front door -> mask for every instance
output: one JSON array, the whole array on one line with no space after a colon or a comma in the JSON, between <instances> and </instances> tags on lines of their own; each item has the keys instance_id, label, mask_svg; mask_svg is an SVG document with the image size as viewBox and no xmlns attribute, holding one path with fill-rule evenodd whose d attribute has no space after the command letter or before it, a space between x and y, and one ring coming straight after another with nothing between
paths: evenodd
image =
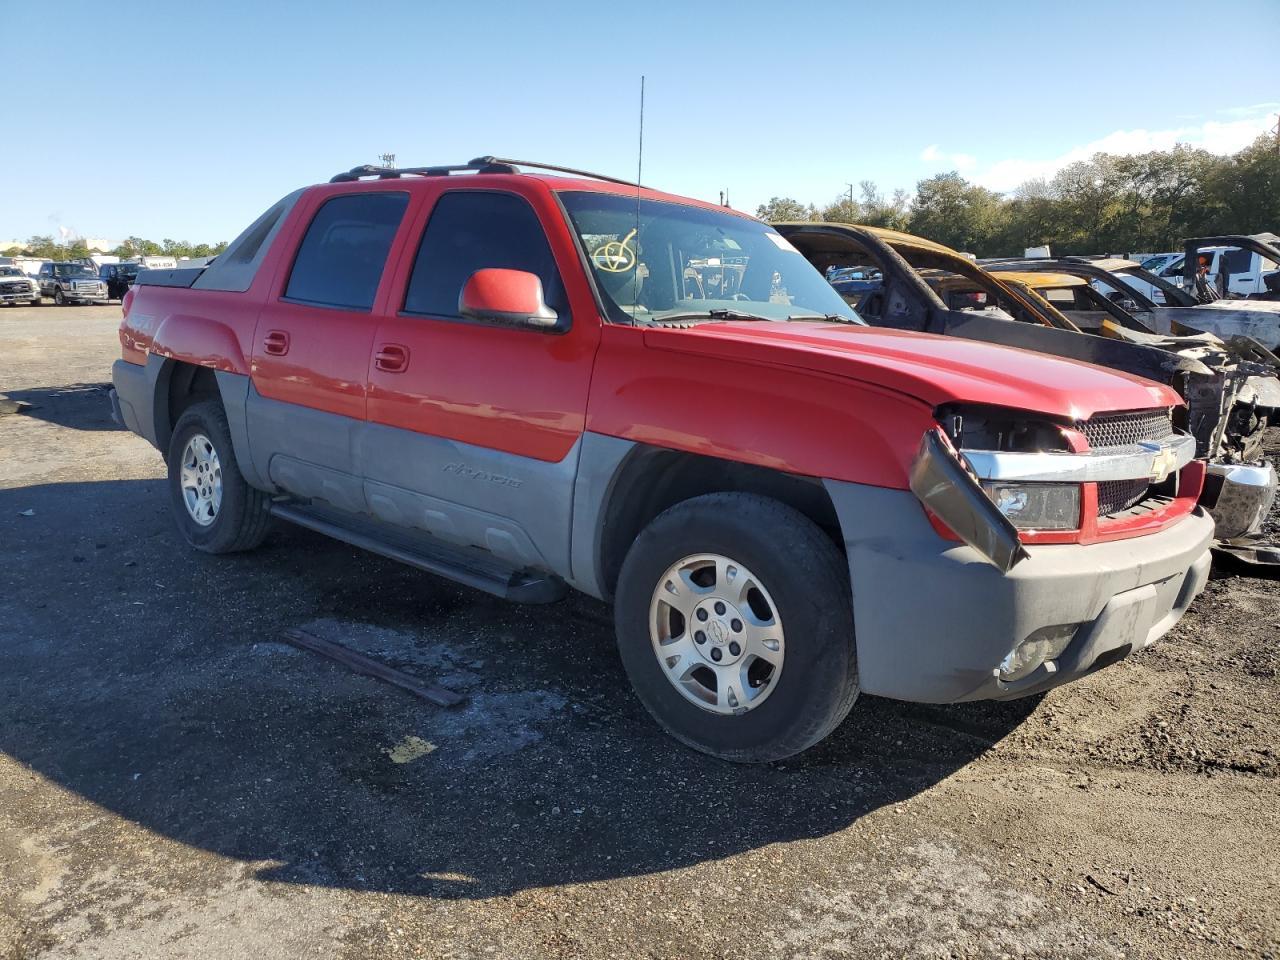
<instances>
[{"instance_id":1,"label":"front door","mask_svg":"<svg viewBox=\"0 0 1280 960\"><path fill-rule=\"evenodd\" d=\"M396 299L378 325L369 364L368 429L365 447L365 496L376 517L421 530L459 544L484 548L517 567L567 572L572 492L600 321L564 225L549 236L545 226L563 215L546 193L441 187L433 202L425 205L414 232L422 239L407 246L394 286ZM536 330L466 320L459 315L459 294L472 273L488 267L529 271L541 278L545 299L561 318L554 330ZM564 278L578 281L571 297Z\"/></svg>"},{"instance_id":2,"label":"front door","mask_svg":"<svg viewBox=\"0 0 1280 960\"><path fill-rule=\"evenodd\" d=\"M358 189L348 194L321 196L301 216L308 223L291 264L283 264L257 322L253 352L252 379L247 420L253 460L275 485L298 496L321 500L348 511L366 510L356 451L365 423L367 361L377 323L378 297L388 255L409 203L407 191Z\"/></svg>"}]
</instances>

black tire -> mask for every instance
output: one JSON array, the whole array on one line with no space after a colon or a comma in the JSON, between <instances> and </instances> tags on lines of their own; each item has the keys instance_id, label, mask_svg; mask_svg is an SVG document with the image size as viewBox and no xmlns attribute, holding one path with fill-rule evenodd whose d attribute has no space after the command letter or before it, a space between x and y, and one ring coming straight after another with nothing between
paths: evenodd
<instances>
[{"instance_id":1,"label":"black tire","mask_svg":"<svg viewBox=\"0 0 1280 960\"><path fill-rule=\"evenodd\" d=\"M37 297L30 302L30 306L36 307L43 306L43 297Z\"/></svg>"},{"instance_id":2,"label":"black tire","mask_svg":"<svg viewBox=\"0 0 1280 960\"><path fill-rule=\"evenodd\" d=\"M67 302L66 298L61 288L56 288L54 294L54 301L56 306L66 306Z\"/></svg>"},{"instance_id":3,"label":"black tire","mask_svg":"<svg viewBox=\"0 0 1280 960\"><path fill-rule=\"evenodd\" d=\"M270 529L270 495L248 485L239 470L225 413L219 400L205 400L188 407L181 415L172 434L168 454L168 482L175 521L184 538L195 548L208 553L219 554L248 550L259 546ZM207 437L216 453L221 470L222 490L221 503L211 523L201 526L187 509L180 483L183 457L188 441L197 433Z\"/></svg>"},{"instance_id":4,"label":"black tire","mask_svg":"<svg viewBox=\"0 0 1280 960\"><path fill-rule=\"evenodd\" d=\"M857 697L858 685L848 564L831 539L803 514L775 500L752 494L716 492L679 503L653 520L635 540L622 566L616 591L615 622L621 659L637 695L653 717L671 735L692 748L736 763L778 761L808 748L830 734L847 715ZM674 563L700 552L728 556L753 572L773 599L785 630L785 657L775 687L760 704L740 715L724 715L702 708L678 692L661 667L650 638L650 604L659 581Z\"/></svg>"}]
</instances>

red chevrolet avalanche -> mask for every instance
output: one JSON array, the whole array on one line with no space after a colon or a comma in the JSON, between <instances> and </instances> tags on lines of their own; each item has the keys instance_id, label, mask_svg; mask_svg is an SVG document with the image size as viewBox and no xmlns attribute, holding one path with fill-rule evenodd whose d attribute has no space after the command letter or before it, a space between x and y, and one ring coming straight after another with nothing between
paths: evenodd
<instances>
[{"instance_id":1,"label":"red chevrolet avalanche","mask_svg":"<svg viewBox=\"0 0 1280 960\"><path fill-rule=\"evenodd\" d=\"M1172 416L1181 399L1168 387L1075 361L971 341L868 327L787 240L766 224L733 211L602 177L487 157L454 167L357 169L279 200L205 269L143 272L125 299L113 398L120 420L163 453L177 528L195 548L216 554L256 547L276 518L305 526L514 601L552 602L573 588L614 602L619 652L637 695L661 726L687 745L734 761L778 760L813 745L840 724L860 692L929 703L1026 696L1080 676L1151 644L1176 622L1206 582L1213 523L1196 504L1205 470ZM1119 484L1142 495L1134 507L1108 514L1098 490Z\"/></svg>"}]
</instances>

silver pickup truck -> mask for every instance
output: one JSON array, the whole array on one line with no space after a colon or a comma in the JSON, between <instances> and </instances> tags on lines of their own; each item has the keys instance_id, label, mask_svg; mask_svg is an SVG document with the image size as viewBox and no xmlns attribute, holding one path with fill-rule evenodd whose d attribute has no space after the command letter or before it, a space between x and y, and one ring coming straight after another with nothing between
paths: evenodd
<instances>
[{"instance_id":1,"label":"silver pickup truck","mask_svg":"<svg viewBox=\"0 0 1280 960\"><path fill-rule=\"evenodd\" d=\"M58 306L73 303L104 303L108 300L107 284L99 278L96 270L91 265L75 262L45 262L37 275L41 296L52 298Z\"/></svg>"}]
</instances>

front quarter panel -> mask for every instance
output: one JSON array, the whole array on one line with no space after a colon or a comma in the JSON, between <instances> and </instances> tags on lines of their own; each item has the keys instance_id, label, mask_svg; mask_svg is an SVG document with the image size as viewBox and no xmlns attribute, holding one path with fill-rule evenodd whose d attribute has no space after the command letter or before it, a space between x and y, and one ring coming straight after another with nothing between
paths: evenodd
<instances>
[{"instance_id":1,"label":"front quarter panel","mask_svg":"<svg viewBox=\"0 0 1280 960\"><path fill-rule=\"evenodd\" d=\"M643 329L610 325L604 329L589 401L588 430L628 440L770 468L789 473L906 490L909 469L922 435L933 423L931 408L921 401L872 385L810 370L646 347Z\"/></svg>"}]
</instances>

